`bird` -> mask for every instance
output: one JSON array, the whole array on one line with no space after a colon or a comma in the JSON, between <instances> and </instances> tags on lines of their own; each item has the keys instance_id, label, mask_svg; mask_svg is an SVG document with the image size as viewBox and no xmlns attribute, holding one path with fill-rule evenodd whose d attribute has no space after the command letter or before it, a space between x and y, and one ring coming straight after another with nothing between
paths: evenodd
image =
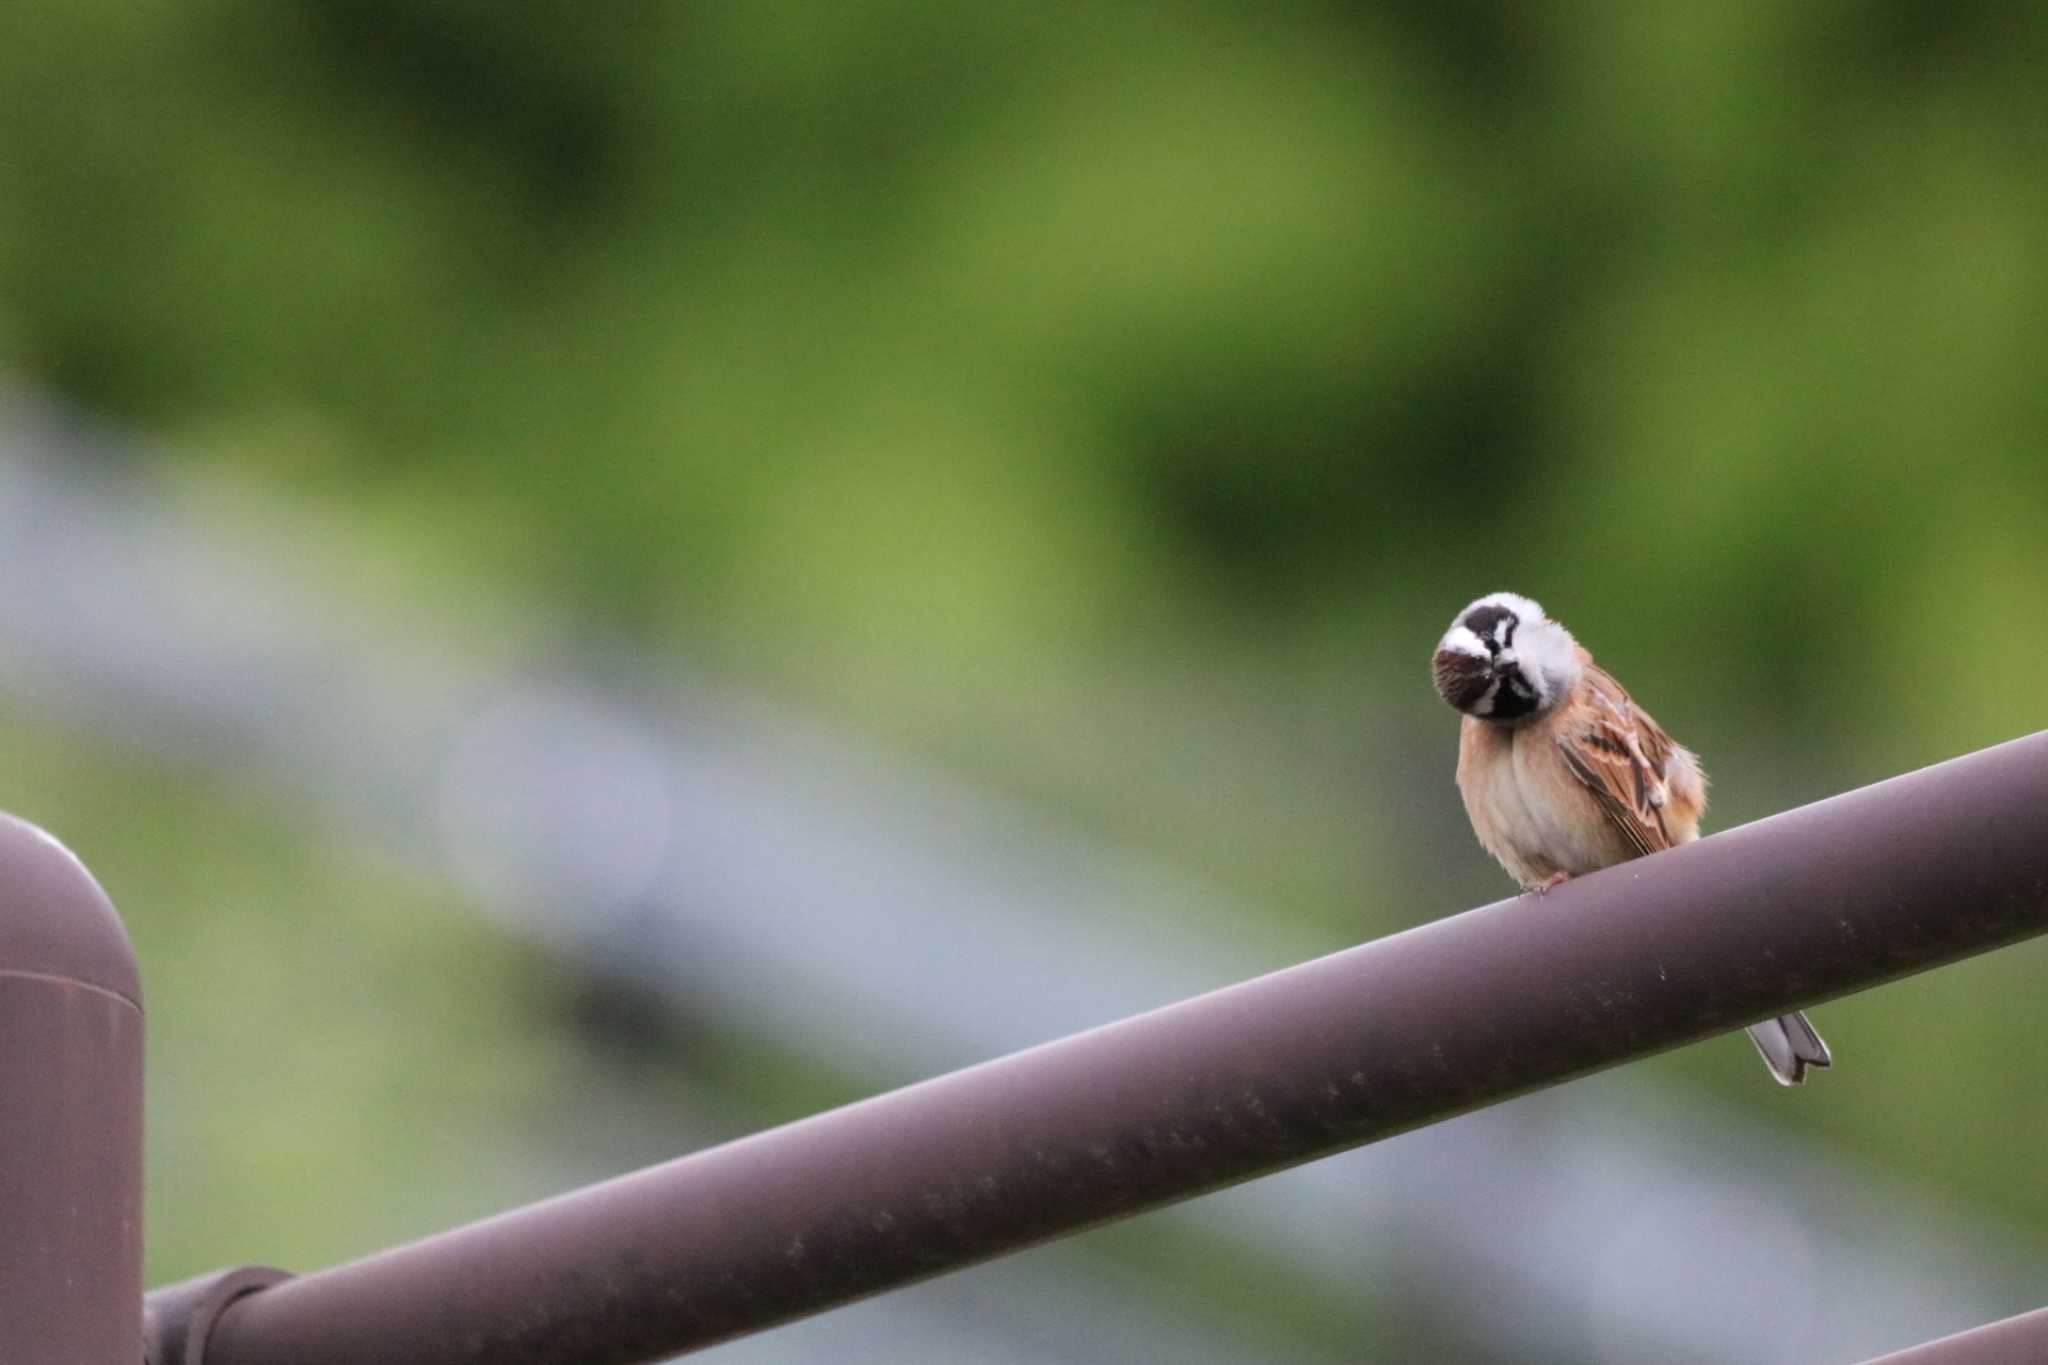
<instances>
[{"instance_id":1,"label":"bird","mask_svg":"<svg viewBox=\"0 0 2048 1365\"><path fill-rule=\"evenodd\" d=\"M1438 644L1431 663L1434 688L1462 716L1456 781L1478 841L1526 891L1546 892L1570 878L1696 840L1707 803L1707 779L1695 754L1676 742L1580 644L1535 601L1514 592L1495 592L1479 598L1458 614ZM1803 1013L1795 1012L1747 1028L1774 1079L1787 1087L1804 1083L1809 1069L1832 1066L1829 1048Z\"/></svg>"}]
</instances>

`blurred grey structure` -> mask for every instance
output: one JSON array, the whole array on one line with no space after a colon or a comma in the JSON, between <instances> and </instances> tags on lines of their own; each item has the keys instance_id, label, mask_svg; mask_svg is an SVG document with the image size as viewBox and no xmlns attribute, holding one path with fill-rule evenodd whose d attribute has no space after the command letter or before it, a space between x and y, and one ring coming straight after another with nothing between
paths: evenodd
<instances>
[{"instance_id":1,"label":"blurred grey structure","mask_svg":"<svg viewBox=\"0 0 2048 1365\"><path fill-rule=\"evenodd\" d=\"M760 703L679 684L676 661L606 654L599 683L572 623L533 668L507 668L451 651L433 619L401 632L336 607L349 590L294 566L292 525L224 534L189 495L172 504L107 455L121 438L26 394L0 398L0 678L13 694L58 696L128 742L199 762L253 763L330 812L336 837L366 842L456 884L510 928L679 998L739 1031L889 1085L1041 1041L1281 965L1298 954L1182 874L1063 830L1032 811ZM1760 1363L1857 1359L2036 1306L2048 1259L1872 1171L1633 1077L1609 1075L1439 1126L1155 1215L1151 1236L1226 1245L1335 1300L1370 1295L1461 1326L1442 1358ZM1175 1311L1172 1289L1081 1245L1034 1253L718 1349L710 1358L734 1362L877 1359L1040 1362L1247 1359L1257 1348Z\"/></svg>"}]
</instances>

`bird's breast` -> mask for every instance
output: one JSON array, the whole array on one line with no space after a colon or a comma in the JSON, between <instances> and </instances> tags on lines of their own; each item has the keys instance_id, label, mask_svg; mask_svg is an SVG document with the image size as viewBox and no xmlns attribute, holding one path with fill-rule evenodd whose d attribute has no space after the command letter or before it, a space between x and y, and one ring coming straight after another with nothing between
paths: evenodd
<instances>
[{"instance_id":1,"label":"bird's breast","mask_svg":"<svg viewBox=\"0 0 2048 1365\"><path fill-rule=\"evenodd\" d=\"M1570 775L1547 728L1540 725L1512 731L1468 720L1475 732L1462 737L1458 780L1468 813L1482 845L1524 886L1533 885L1560 871L1578 875L1624 860L1630 852L1602 814L1594 798Z\"/></svg>"}]
</instances>

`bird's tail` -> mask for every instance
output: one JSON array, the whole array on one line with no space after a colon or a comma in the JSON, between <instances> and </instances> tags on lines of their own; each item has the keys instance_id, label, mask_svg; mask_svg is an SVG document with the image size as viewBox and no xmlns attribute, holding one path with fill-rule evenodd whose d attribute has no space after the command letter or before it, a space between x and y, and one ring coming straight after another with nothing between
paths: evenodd
<instances>
[{"instance_id":1,"label":"bird's tail","mask_svg":"<svg viewBox=\"0 0 2048 1365\"><path fill-rule=\"evenodd\" d=\"M1775 1079L1782 1085L1793 1086L1803 1084L1809 1067L1827 1068L1833 1063L1829 1049L1803 1013L1796 1012L1751 1026L1747 1032Z\"/></svg>"}]
</instances>

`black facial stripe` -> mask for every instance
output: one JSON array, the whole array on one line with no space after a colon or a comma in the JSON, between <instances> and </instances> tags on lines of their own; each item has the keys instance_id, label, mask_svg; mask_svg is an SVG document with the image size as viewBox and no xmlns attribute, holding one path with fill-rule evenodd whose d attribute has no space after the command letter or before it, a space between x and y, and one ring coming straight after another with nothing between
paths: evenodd
<instances>
[{"instance_id":1,"label":"black facial stripe","mask_svg":"<svg viewBox=\"0 0 2048 1365\"><path fill-rule=\"evenodd\" d=\"M1538 707L1537 691L1517 668L1503 675L1502 685L1494 700L1490 718L1504 720L1515 719L1532 714Z\"/></svg>"},{"instance_id":2,"label":"black facial stripe","mask_svg":"<svg viewBox=\"0 0 2048 1365\"><path fill-rule=\"evenodd\" d=\"M1462 623L1482 641L1491 652L1499 647L1494 637L1494 633L1504 619L1508 622L1508 641L1512 643L1512 634L1516 621L1513 613L1502 607L1490 605L1478 608L1467 614Z\"/></svg>"}]
</instances>

